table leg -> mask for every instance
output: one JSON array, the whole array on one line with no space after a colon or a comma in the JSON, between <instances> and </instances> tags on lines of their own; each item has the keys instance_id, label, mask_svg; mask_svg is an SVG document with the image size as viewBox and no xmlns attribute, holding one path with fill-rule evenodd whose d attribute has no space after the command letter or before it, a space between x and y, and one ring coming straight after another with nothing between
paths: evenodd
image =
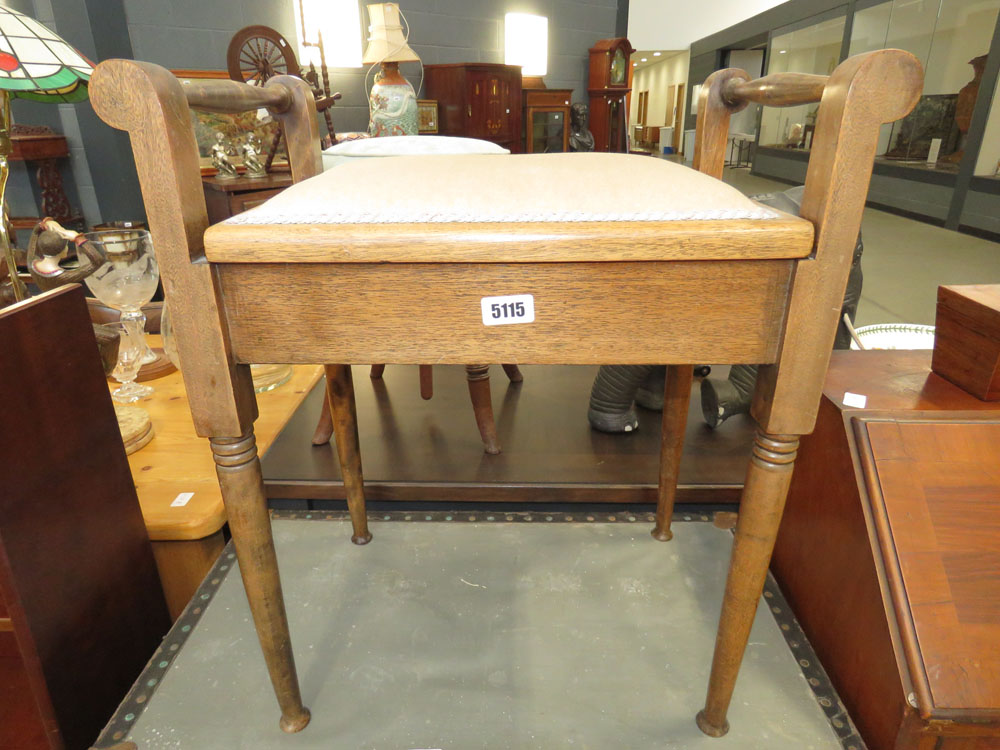
<instances>
[{"instance_id":1,"label":"table leg","mask_svg":"<svg viewBox=\"0 0 1000 750\"><path fill-rule=\"evenodd\" d=\"M523 381L523 375L520 371L518 365L514 364L503 364L502 367L508 377L510 382L519 383Z\"/></svg>"},{"instance_id":2,"label":"table leg","mask_svg":"<svg viewBox=\"0 0 1000 750\"><path fill-rule=\"evenodd\" d=\"M650 534L659 541L668 541L672 538L671 523L679 474L679 466L682 453L693 380L693 365L672 365L667 367L664 388L664 401L662 413L662 422L657 511L655 525Z\"/></svg>"},{"instance_id":3,"label":"table leg","mask_svg":"<svg viewBox=\"0 0 1000 750\"><path fill-rule=\"evenodd\" d=\"M697 724L702 731L713 737L720 737L729 730L726 715L765 580L791 478L799 440L796 435L769 435L758 430L753 447L753 453L742 495L705 707L697 716Z\"/></svg>"},{"instance_id":4,"label":"table leg","mask_svg":"<svg viewBox=\"0 0 1000 750\"><path fill-rule=\"evenodd\" d=\"M333 428L353 530L352 542L360 545L367 544L372 538L367 522L354 390L350 365L326 365L327 391L333 417Z\"/></svg>"},{"instance_id":5,"label":"table leg","mask_svg":"<svg viewBox=\"0 0 1000 750\"><path fill-rule=\"evenodd\" d=\"M419 365L418 368L419 375L420 393L422 399L429 400L433 397L433 367L430 365Z\"/></svg>"},{"instance_id":6,"label":"table leg","mask_svg":"<svg viewBox=\"0 0 1000 750\"><path fill-rule=\"evenodd\" d=\"M486 453L491 454L499 454L501 450L498 440L492 406L489 378L489 365L466 365L466 371L469 390L476 421Z\"/></svg>"},{"instance_id":7,"label":"table leg","mask_svg":"<svg viewBox=\"0 0 1000 750\"><path fill-rule=\"evenodd\" d=\"M328 394L324 394L322 406L314 433L311 441L313 445L323 445L329 442L333 432L333 419Z\"/></svg>"},{"instance_id":8,"label":"table leg","mask_svg":"<svg viewBox=\"0 0 1000 750\"><path fill-rule=\"evenodd\" d=\"M289 633L266 499L254 435L251 429L245 436L234 438L214 438L210 440L242 578L265 660L281 712L280 728L287 732L298 732L309 723L310 713L302 704Z\"/></svg>"}]
</instances>

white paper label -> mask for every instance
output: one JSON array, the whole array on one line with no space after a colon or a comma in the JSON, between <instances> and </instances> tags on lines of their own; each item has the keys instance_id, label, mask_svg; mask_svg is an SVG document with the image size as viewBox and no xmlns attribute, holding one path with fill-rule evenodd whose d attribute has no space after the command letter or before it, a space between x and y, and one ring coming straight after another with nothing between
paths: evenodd
<instances>
[{"instance_id":1,"label":"white paper label","mask_svg":"<svg viewBox=\"0 0 1000 750\"><path fill-rule=\"evenodd\" d=\"M927 159L927 163L932 164L936 163L938 159L942 142L942 138L933 138L930 145Z\"/></svg>"},{"instance_id":2,"label":"white paper label","mask_svg":"<svg viewBox=\"0 0 1000 750\"><path fill-rule=\"evenodd\" d=\"M182 507L186 505L190 500L194 494L193 492L185 492L177 495L170 505L172 507Z\"/></svg>"},{"instance_id":3,"label":"white paper label","mask_svg":"<svg viewBox=\"0 0 1000 750\"><path fill-rule=\"evenodd\" d=\"M867 402L867 398L865 395L848 392L845 392L843 399L843 405L855 408L864 408Z\"/></svg>"},{"instance_id":4,"label":"white paper label","mask_svg":"<svg viewBox=\"0 0 1000 750\"><path fill-rule=\"evenodd\" d=\"M484 325L489 326L525 323L532 323L535 318L533 296L529 294L486 297L481 299L481 311Z\"/></svg>"}]
</instances>

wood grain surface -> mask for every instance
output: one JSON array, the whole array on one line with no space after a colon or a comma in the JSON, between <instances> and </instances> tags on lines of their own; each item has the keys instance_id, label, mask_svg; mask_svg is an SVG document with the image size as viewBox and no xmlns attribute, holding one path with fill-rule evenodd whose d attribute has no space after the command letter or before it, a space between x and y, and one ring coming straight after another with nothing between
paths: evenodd
<instances>
[{"instance_id":1,"label":"wood grain surface","mask_svg":"<svg viewBox=\"0 0 1000 750\"><path fill-rule=\"evenodd\" d=\"M0 310L0 391L18 396L7 400L0 416L0 456L19 456L16 471L5 475L0 496L0 596L8 610L31 698L13 703L20 711L30 705L40 719L48 748L84 748L94 738L141 671L168 628L169 621L148 538L139 509L81 286L72 284ZM16 734L26 717L5 715L0 724L0 748L18 747L23 739ZM46 332L45 345L40 345L39 332Z\"/></svg>"},{"instance_id":2,"label":"wood grain surface","mask_svg":"<svg viewBox=\"0 0 1000 750\"><path fill-rule=\"evenodd\" d=\"M220 283L230 311L229 332L233 355L239 362L321 362L423 364L494 362L544 364L740 362L774 361L783 314L782 301L792 269L792 261L755 261L742 263L497 264L341 264L227 264L218 266ZM535 297L535 322L517 325L483 326L480 301L483 296L531 294ZM706 288L712 290L712 306L699 306ZM624 336L622 331L641 331L644 335Z\"/></svg>"},{"instance_id":3,"label":"wood grain surface","mask_svg":"<svg viewBox=\"0 0 1000 750\"><path fill-rule=\"evenodd\" d=\"M676 221L630 222L628 233L622 231L622 222L590 222L363 224L215 224L205 234L206 258L215 263L373 263L510 263L781 259L806 257L812 250L813 228L809 222L781 213L778 218L763 220Z\"/></svg>"},{"instance_id":4,"label":"wood grain surface","mask_svg":"<svg viewBox=\"0 0 1000 750\"><path fill-rule=\"evenodd\" d=\"M192 420L183 380L179 372L148 383L154 387L154 394L136 403L148 412L153 423L155 436L150 443L128 459L142 513L151 540L161 541L197 540L216 534L226 522L226 515L210 448L207 442L198 438ZM315 366L296 367L290 381L276 389L259 395L260 415L254 425L259 449L265 452L304 398L322 375L322 367ZM180 493L195 493L183 506L172 505ZM151 345L159 345L159 336L148 335Z\"/></svg>"}]
</instances>

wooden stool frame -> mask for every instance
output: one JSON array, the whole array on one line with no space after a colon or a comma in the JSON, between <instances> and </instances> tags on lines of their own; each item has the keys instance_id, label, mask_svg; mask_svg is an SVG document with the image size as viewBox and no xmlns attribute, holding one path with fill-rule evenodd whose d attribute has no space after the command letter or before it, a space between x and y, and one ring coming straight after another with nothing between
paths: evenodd
<instances>
[{"instance_id":1,"label":"wooden stool frame","mask_svg":"<svg viewBox=\"0 0 1000 750\"><path fill-rule=\"evenodd\" d=\"M327 367L328 392L356 544L369 541L350 364L497 361L550 364L667 363L658 511L653 537L668 540L694 361L762 363L751 411L759 426L746 476L706 701L696 721L705 733L720 737L729 727L725 717L764 582L795 460L799 436L812 432L870 178L880 125L901 118L914 107L923 85L920 63L906 51L883 50L847 59L829 77L779 73L753 81L740 69L711 74L700 91L694 167L721 178L730 115L753 102L780 107L820 102L799 219L735 221L547 225L546 232L572 234L571 242L532 246L538 225L505 226L509 257L485 259L455 225L399 225L420 242L398 239L393 228L383 230L392 262L334 261L308 255L314 244L268 240L263 227L212 227L206 249L207 218L189 107L225 112L268 108L283 124L295 181L321 171L313 93L299 78L274 77L262 89L225 81L196 81L184 86L165 69L146 63L113 59L98 65L89 88L94 108L109 125L129 132L176 335L196 430L210 440L246 591L286 732L299 731L310 721L300 696L253 429L256 409L248 362L341 362ZM402 310L417 286L443 300L477 294L460 290L472 271L488 285L502 279L544 296L551 308L573 317L573 336L560 339L542 326L514 326L484 345L478 329L446 309L397 335L370 333L373 315L386 315L388 308L369 309L368 289L378 287ZM569 291L615 301L598 316L566 303ZM323 232L342 243L369 229L329 224ZM510 243L510 233L525 231L525 243ZM624 240L607 252L609 236ZM790 247L786 255L766 247Z\"/></svg>"}]
</instances>

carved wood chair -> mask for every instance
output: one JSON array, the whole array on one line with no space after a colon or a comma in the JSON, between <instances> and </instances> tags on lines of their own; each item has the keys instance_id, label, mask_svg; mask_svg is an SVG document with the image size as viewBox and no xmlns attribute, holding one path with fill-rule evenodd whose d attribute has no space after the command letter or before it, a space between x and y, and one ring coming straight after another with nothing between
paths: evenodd
<instances>
[{"instance_id":1,"label":"carved wood chair","mask_svg":"<svg viewBox=\"0 0 1000 750\"><path fill-rule=\"evenodd\" d=\"M800 436L812 431L870 177L880 124L905 116L920 96L922 71L915 57L896 49L848 58L829 76L782 74L751 81L743 70L716 71L701 88L694 165L704 176L662 161L616 154L584 155L565 169L657 170L708 189L722 204L750 202L713 178L721 177L730 115L752 102L781 107L820 101L800 217L753 213L663 220L646 185L629 197L650 211L640 216L560 215L513 222L418 223L335 223L287 217L295 185L263 206L209 230L188 106L227 111L268 107L283 122L295 179L320 173L320 159L308 85L280 76L255 89L231 82L204 81L184 88L162 67L116 59L97 66L89 91L96 111L111 126L129 131L174 324L196 430L210 439L247 595L286 731L299 731L310 721L299 691L252 424L257 413L248 362L340 362L327 367L327 386L356 544L369 542L350 363L492 362L667 364L656 539L668 540L694 362L762 363L752 413L759 425L746 477L705 706L696 719L701 730L716 737L727 732L726 714L773 548ZM532 293L536 299L534 323L485 329L478 313L482 294ZM502 168L518 175L542 158L548 170L561 169L560 154L506 159ZM377 181L361 191L366 172L339 173L339 177L378 208ZM480 186L489 205L530 200L493 183ZM589 183L611 185L600 200L620 199L621 179L596 175ZM448 173L448 182L474 184L474 170L461 168ZM269 204L277 227L261 219ZM311 192L323 178L300 187ZM537 201L557 200L542 191Z\"/></svg>"}]
</instances>

